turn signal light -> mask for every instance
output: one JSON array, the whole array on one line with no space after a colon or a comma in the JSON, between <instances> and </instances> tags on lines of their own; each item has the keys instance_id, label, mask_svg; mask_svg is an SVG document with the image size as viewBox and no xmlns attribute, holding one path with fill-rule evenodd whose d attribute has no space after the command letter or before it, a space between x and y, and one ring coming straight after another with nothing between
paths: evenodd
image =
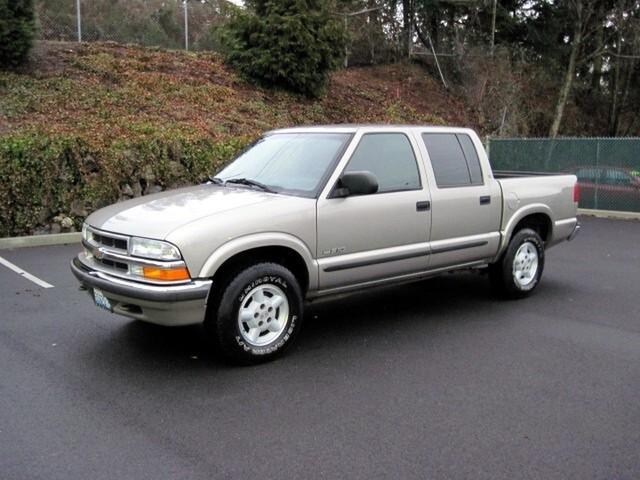
<instances>
[{"instance_id":1,"label":"turn signal light","mask_svg":"<svg viewBox=\"0 0 640 480\"><path fill-rule=\"evenodd\" d=\"M188 271L186 267L180 267L169 269L165 269L153 267L146 267L146 265L143 269L143 274L144 278L153 280L166 281L172 281L189 280L190 276Z\"/></svg>"}]
</instances>

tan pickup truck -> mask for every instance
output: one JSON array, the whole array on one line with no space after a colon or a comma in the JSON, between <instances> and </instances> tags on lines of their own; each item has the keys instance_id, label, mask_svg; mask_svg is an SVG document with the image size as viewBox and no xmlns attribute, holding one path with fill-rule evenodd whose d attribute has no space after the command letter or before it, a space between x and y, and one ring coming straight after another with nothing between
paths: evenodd
<instances>
[{"instance_id":1,"label":"tan pickup truck","mask_svg":"<svg viewBox=\"0 0 640 480\"><path fill-rule=\"evenodd\" d=\"M524 297L533 291L541 278L546 249L571 238L578 232L576 177L572 175L502 178L493 174L479 137L470 129L420 126L337 126L290 128L267 133L207 183L130 200L101 209L89 216L83 229L83 251L72 261L71 270L99 307L127 317L169 326L204 323L218 351L236 361L248 363L274 358L290 344L302 326L304 300L380 285L419 279L453 270L485 267L493 284L505 297Z\"/></svg>"}]
</instances>

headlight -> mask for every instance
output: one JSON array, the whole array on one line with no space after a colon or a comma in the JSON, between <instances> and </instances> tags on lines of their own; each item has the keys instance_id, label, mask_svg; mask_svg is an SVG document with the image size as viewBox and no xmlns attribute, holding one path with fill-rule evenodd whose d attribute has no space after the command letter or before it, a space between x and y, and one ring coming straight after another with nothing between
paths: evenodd
<instances>
[{"instance_id":1,"label":"headlight","mask_svg":"<svg viewBox=\"0 0 640 480\"><path fill-rule=\"evenodd\" d=\"M131 255L139 257L160 260L181 260L181 255L178 249L174 246L166 242L136 237L132 237L129 242L129 250Z\"/></svg>"}]
</instances>

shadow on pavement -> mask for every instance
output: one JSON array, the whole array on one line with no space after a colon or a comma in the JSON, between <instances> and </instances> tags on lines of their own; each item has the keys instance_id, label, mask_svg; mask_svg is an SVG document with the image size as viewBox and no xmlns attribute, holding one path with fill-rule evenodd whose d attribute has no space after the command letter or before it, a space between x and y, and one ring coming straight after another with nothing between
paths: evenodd
<instances>
[{"instance_id":1,"label":"shadow on pavement","mask_svg":"<svg viewBox=\"0 0 640 480\"><path fill-rule=\"evenodd\" d=\"M460 273L398 286L376 288L364 292L321 300L307 305L305 313L305 324L297 343L290 353L304 352L305 348L331 348L342 344L347 345L364 336L374 340L378 337L382 339L389 334L389 330L419 329L421 334L444 323L486 320L489 314L494 313L500 304L492 295L486 277L478 274ZM192 369L195 363L200 364L216 365L222 368L231 367L214 352L201 325L169 328L132 320L113 332L109 341L99 347L103 354L108 349L117 349L120 354L118 361L137 362L154 362L170 365L172 369L186 367Z\"/></svg>"}]
</instances>

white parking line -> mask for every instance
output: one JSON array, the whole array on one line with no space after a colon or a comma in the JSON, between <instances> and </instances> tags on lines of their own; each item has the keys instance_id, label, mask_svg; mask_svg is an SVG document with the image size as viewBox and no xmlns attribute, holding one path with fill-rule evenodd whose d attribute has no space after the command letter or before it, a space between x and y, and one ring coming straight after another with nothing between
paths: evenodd
<instances>
[{"instance_id":1,"label":"white parking line","mask_svg":"<svg viewBox=\"0 0 640 480\"><path fill-rule=\"evenodd\" d=\"M53 288L54 286L25 271L7 260L0 256L0 263L27 279L35 283L43 288Z\"/></svg>"}]
</instances>

